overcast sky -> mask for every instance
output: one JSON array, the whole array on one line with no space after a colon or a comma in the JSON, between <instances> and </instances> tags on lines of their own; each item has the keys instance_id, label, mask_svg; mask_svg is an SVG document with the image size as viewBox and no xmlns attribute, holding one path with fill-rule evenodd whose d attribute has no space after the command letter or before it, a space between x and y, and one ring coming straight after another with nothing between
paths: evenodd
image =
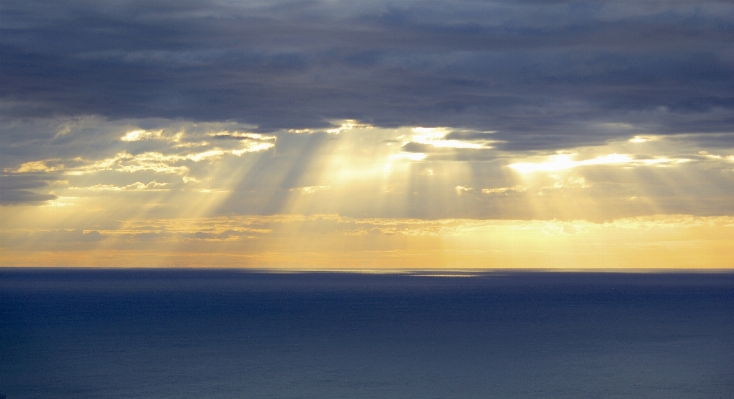
<instances>
[{"instance_id":1,"label":"overcast sky","mask_svg":"<svg viewBox=\"0 0 734 399\"><path fill-rule=\"evenodd\" d=\"M625 255L609 255L608 267L623 267L639 253L632 246L643 243L658 249L675 240L676 246L655 264L686 258L678 267L734 267L725 248L734 236L731 219L734 206L734 4L726 1L274 1L4 1L0 7L0 210L4 264L175 265L183 252L218 253L221 264L255 266L339 265L347 257L365 259L364 265L421 266L423 261L405 259L445 248L441 267L524 265L527 253L557 247L558 236L568 240L566 255L552 261L532 260L545 268L594 251L588 243L615 242ZM629 225L671 230L629 239ZM538 237L525 238L528 250L513 245L519 239L512 231L535 231ZM697 250L717 254L704 261L692 255ZM71 251L53 261L47 251Z\"/></svg>"}]
</instances>

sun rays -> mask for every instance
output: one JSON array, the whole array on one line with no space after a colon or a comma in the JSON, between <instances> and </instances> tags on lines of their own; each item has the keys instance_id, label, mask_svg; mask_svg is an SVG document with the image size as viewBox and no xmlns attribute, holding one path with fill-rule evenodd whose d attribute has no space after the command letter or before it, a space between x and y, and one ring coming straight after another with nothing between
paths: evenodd
<instances>
[{"instance_id":1,"label":"sun rays","mask_svg":"<svg viewBox=\"0 0 734 399\"><path fill-rule=\"evenodd\" d=\"M115 123L92 120L58 127L65 137L83 134L74 127L81 125L109 132L107 145L97 157L72 153L52 159L30 159L3 170L9 176L42 178L52 199L39 206L17 206L3 216L4 263L23 265L50 263L69 266L80 265L269 267L318 269L481 268L665 268L726 267L734 228L726 209L713 212L711 206L726 197L732 178L732 155L702 149L673 137L634 135L602 145L571 148L548 153L503 150L490 132L477 132L445 127L414 127L380 128L354 120L334 121L331 128L263 133L232 123L195 124L164 120Z\"/></svg>"}]
</instances>

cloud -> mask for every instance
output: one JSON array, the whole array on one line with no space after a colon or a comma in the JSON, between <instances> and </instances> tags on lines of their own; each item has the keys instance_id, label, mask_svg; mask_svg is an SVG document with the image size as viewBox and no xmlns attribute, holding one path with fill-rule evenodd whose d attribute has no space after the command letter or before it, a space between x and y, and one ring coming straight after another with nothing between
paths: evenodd
<instances>
[{"instance_id":1,"label":"cloud","mask_svg":"<svg viewBox=\"0 0 734 399\"><path fill-rule=\"evenodd\" d=\"M58 198L55 195L38 193L28 190L3 190L0 194L0 204L4 205L41 203Z\"/></svg>"},{"instance_id":2,"label":"cloud","mask_svg":"<svg viewBox=\"0 0 734 399\"><path fill-rule=\"evenodd\" d=\"M111 119L180 118L196 121L236 121L253 125L258 132L293 131L342 131L332 120L348 120L377 127L440 126L496 132L493 138L506 150L542 150L601 144L622 136L622 129L601 126L606 123L635 127L634 135L731 132L734 113L732 53L729 46L734 39L734 6L725 2L688 0L672 2L450 2L373 1L366 4L343 1L287 2L279 0L264 6L256 2L179 2L160 0L150 3L129 2L99 3L71 0L44 2L5 1L0 49L0 112L7 118L96 115ZM477 136L449 133L447 139L471 143ZM155 128L138 127L137 131L148 133L130 138L153 140Z\"/></svg>"},{"instance_id":3,"label":"cloud","mask_svg":"<svg viewBox=\"0 0 734 399\"><path fill-rule=\"evenodd\" d=\"M96 231L84 231L80 229L74 230L61 230L55 230L37 231L29 233L23 233L16 235L5 233L3 235L2 246L7 247L16 244L21 243L25 245L32 243L52 243L56 244L73 243L92 243L104 240L108 237Z\"/></svg>"},{"instance_id":4,"label":"cloud","mask_svg":"<svg viewBox=\"0 0 734 399\"><path fill-rule=\"evenodd\" d=\"M521 185L517 185L512 187L488 188L483 188L481 191L482 194L493 195L504 195L502 196L516 194L525 192L528 190L527 187L519 186Z\"/></svg>"},{"instance_id":5,"label":"cloud","mask_svg":"<svg viewBox=\"0 0 734 399\"><path fill-rule=\"evenodd\" d=\"M125 134L120 140L129 142L133 141L137 141L153 139L158 139L162 137L163 130L150 131L142 130L134 130Z\"/></svg>"},{"instance_id":6,"label":"cloud","mask_svg":"<svg viewBox=\"0 0 734 399\"><path fill-rule=\"evenodd\" d=\"M276 136L257 133L243 132L236 132L223 131L221 132L212 133L211 136L216 139L224 139L245 140L249 140L261 142L273 142L277 140Z\"/></svg>"},{"instance_id":7,"label":"cloud","mask_svg":"<svg viewBox=\"0 0 734 399\"><path fill-rule=\"evenodd\" d=\"M159 183L155 181L152 181L146 184L139 182L124 186L117 186L109 184L97 184L93 186L87 187L71 187L68 189L84 189L94 191L168 191L164 188L169 184L167 183Z\"/></svg>"},{"instance_id":8,"label":"cloud","mask_svg":"<svg viewBox=\"0 0 734 399\"><path fill-rule=\"evenodd\" d=\"M57 198L55 195L48 193L50 186L49 182L52 182L55 178L36 173L37 174L15 175L7 175L9 174L0 175L0 205L35 204L40 204Z\"/></svg>"},{"instance_id":9,"label":"cloud","mask_svg":"<svg viewBox=\"0 0 734 399\"><path fill-rule=\"evenodd\" d=\"M82 117L74 119L60 118L52 120L4 120L0 163L4 175L2 179L7 190L17 190L18 181L34 182L35 191L5 192L4 203L43 203L47 200L56 198L47 182L63 179L72 181L71 189L88 188L93 191L132 191L139 187L141 179L169 184L171 180L161 182L162 175L181 176L185 182L198 182L201 175L206 174L209 165L223 163L225 158L240 158L245 154L265 151L273 148L277 140L276 136L259 133L243 132L244 125L233 123L196 123L167 120L128 120L110 121L97 117ZM137 180L132 180L122 175L135 175Z\"/></svg>"},{"instance_id":10,"label":"cloud","mask_svg":"<svg viewBox=\"0 0 734 399\"><path fill-rule=\"evenodd\" d=\"M107 218L118 220L131 212L153 212L222 214L327 213L364 217L463 218L574 219L602 220L660 212L683 213L702 215L725 214L731 210L732 150L701 147L691 136L637 135L634 127L608 124L603 128L624 130L625 135L601 145L577 147L560 151L509 151L496 146L495 133L451 128L352 126L342 121L331 121L342 130L336 135L323 130L295 135L286 129L268 133L253 132L253 127L233 122L209 123L162 119L120 120L114 121L93 117L73 119L59 118L56 123L23 120L5 124L11 132L0 163L3 167L4 203L46 205L68 209L107 208ZM134 131L159 132L145 140L123 141L119 139ZM455 142L474 144L478 147L457 147ZM109 204L99 203L100 196L114 200ZM34 136L33 140L25 140L22 131Z\"/></svg>"}]
</instances>

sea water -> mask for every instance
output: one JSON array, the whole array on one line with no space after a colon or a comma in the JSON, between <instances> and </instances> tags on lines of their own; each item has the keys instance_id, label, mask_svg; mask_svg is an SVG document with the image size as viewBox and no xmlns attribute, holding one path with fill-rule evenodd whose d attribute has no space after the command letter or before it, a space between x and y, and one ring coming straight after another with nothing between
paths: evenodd
<instances>
[{"instance_id":1,"label":"sea water","mask_svg":"<svg viewBox=\"0 0 734 399\"><path fill-rule=\"evenodd\" d=\"M734 398L734 273L546 273L494 272L438 276L428 273L392 274L320 273L279 274L225 270L126 270L0 269L0 393L11 399L52 398L630 398Z\"/></svg>"}]
</instances>

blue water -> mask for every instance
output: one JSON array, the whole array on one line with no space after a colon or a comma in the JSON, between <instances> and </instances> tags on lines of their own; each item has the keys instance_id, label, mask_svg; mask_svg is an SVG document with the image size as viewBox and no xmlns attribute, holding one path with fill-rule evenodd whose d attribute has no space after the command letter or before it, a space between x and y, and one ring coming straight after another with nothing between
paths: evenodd
<instances>
[{"instance_id":1,"label":"blue water","mask_svg":"<svg viewBox=\"0 0 734 399\"><path fill-rule=\"evenodd\" d=\"M570 398L734 398L734 274L498 273L487 273L465 278L322 273L274 274L218 270L32 270L0 269L0 392L9 398Z\"/></svg>"}]
</instances>

